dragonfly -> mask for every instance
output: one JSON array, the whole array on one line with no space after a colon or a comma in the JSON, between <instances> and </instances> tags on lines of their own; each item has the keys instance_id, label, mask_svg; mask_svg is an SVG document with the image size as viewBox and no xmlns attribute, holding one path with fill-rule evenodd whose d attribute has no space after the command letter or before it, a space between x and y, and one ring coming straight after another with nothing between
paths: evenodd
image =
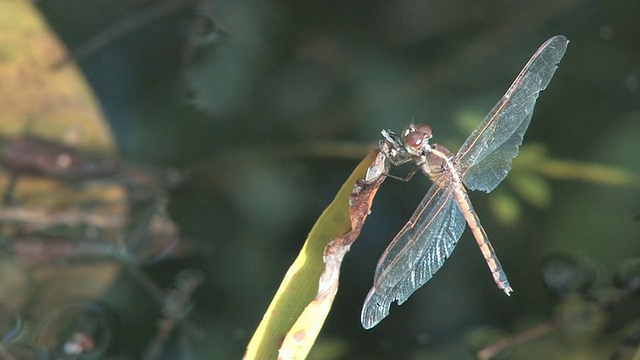
<instances>
[{"instance_id":1,"label":"dragonfly","mask_svg":"<svg viewBox=\"0 0 640 360\"><path fill-rule=\"evenodd\" d=\"M419 288L432 278L452 253L467 224L475 238L497 286L508 295L513 291L505 273L472 205L465 188L489 193L501 183L510 171L512 161L516 156L530 122L539 93L547 87L565 53L569 41L561 34L547 40L534 54L521 71L505 94L470 135L456 154L439 145L428 143L432 136L431 128L427 125L409 125L399 136L390 130L383 130L379 148L386 158L384 169L412 162L416 165L404 180L409 180L419 168L433 183L409 220L394 238L381 257L376 268L373 285L365 300L361 315L361 321L364 329L371 329L387 316L392 302L403 303Z\"/></svg>"}]
</instances>

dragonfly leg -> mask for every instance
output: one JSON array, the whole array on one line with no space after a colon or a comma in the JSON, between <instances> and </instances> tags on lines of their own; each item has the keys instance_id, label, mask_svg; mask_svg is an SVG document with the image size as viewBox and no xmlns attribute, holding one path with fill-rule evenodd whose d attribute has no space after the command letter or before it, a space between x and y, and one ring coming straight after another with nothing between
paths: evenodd
<instances>
[{"instance_id":1,"label":"dragonfly leg","mask_svg":"<svg viewBox=\"0 0 640 360\"><path fill-rule=\"evenodd\" d=\"M385 175L391 178L405 182L409 182L413 177L416 173L419 167L417 165L412 168L412 169L405 177L401 177L394 175L391 174L387 172Z\"/></svg>"}]
</instances>

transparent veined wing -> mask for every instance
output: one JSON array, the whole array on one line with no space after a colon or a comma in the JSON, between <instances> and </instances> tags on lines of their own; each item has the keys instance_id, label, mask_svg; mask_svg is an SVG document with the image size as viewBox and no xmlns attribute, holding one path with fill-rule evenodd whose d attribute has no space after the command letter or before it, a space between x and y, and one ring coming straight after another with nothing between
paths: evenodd
<instances>
[{"instance_id":1,"label":"transparent veined wing","mask_svg":"<svg viewBox=\"0 0 640 360\"><path fill-rule=\"evenodd\" d=\"M568 40L562 34L548 39L536 52L522 70L505 94L468 138L457 153L457 168L465 185L470 189L490 192L506 177L511 168L512 159L517 156L519 148L523 141L523 137L529 125L537 98L540 92L546 88L554 74L567 48Z\"/></svg>"},{"instance_id":2,"label":"transparent veined wing","mask_svg":"<svg viewBox=\"0 0 640 360\"><path fill-rule=\"evenodd\" d=\"M443 176L438 183L433 184L408 222L394 239L385 251L377 265L373 286L366 299L362 310L361 321L364 328L369 329L373 327L388 315L391 303L397 300L399 305L406 301L411 294L428 281L443 264L453 251L464 230L466 222L456 203L451 187L444 181L450 181L448 176Z\"/></svg>"}]
</instances>

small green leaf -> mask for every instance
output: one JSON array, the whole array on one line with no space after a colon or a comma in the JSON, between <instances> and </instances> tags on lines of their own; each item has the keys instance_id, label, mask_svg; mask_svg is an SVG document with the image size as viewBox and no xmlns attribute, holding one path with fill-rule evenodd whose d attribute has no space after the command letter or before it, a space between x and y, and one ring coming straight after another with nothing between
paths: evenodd
<instances>
[{"instance_id":1,"label":"small green leaf","mask_svg":"<svg viewBox=\"0 0 640 360\"><path fill-rule=\"evenodd\" d=\"M579 347L591 344L600 334L607 322L608 317L605 311L601 308L592 306L592 303L580 296L566 297L555 309L556 317L567 323L561 328L565 339L574 346Z\"/></svg>"},{"instance_id":2,"label":"small green leaf","mask_svg":"<svg viewBox=\"0 0 640 360\"><path fill-rule=\"evenodd\" d=\"M514 173L508 178L510 184L515 192L524 200L528 203L541 208L548 206L551 200L551 188L547 180L540 176L528 173Z\"/></svg>"},{"instance_id":3,"label":"small green leaf","mask_svg":"<svg viewBox=\"0 0 640 360\"><path fill-rule=\"evenodd\" d=\"M507 191L501 190L503 191L495 191L489 199L489 205L494 215L499 222L506 226L512 226L521 218L521 206L517 199Z\"/></svg>"},{"instance_id":4,"label":"small green leaf","mask_svg":"<svg viewBox=\"0 0 640 360\"><path fill-rule=\"evenodd\" d=\"M506 359L511 352L511 350L507 350L498 354L485 356L486 349L498 342L507 338L509 334L500 329L491 327L482 327L474 330L465 335L465 341L473 353L479 358L483 359L487 358L494 359Z\"/></svg>"},{"instance_id":5,"label":"small green leaf","mask_svg":"<svg viewBox=\"0 0 640 360\"><path fill-rule=\"evenodd\" d=\"M471 134L474 130L482 120L484 115L478 112L466 109L459 112L455 115L454 121L457 127L462 134Z\"/></svg>"},{"instance_id":6,"label":"small green leaf","mask_svg":"<svg viewBox=\"0 0 640 360\"><path fill-rule=\"evenodd\" d=\"M525 164L538 163L545 160L548 156L546 147L542 144L536 143L528 143L520 148L518 156L513 160L514 168L520 167Z\"/></svg>"}]
</instances>

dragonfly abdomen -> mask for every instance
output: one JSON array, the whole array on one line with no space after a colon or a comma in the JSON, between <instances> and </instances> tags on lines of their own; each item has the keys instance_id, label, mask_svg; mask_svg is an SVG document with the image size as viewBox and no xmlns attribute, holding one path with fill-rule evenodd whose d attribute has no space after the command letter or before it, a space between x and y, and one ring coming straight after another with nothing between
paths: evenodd
<instances>
[{"instance_id":1,"label":"dragonfly abdomen","mask_svg":"<svg viewBox=\"0 0 640 360\"><path fill-rule=\"evenodd\" d=\"M476 241L491 272L496 285L508 295L513 291L505 273L494 249L489 241L488 236L481 224L479 218L474 210L465 188L459 178L456 181L454 193L456 198L456 203L463 214Z\"/></svg>"}]
</instances>

